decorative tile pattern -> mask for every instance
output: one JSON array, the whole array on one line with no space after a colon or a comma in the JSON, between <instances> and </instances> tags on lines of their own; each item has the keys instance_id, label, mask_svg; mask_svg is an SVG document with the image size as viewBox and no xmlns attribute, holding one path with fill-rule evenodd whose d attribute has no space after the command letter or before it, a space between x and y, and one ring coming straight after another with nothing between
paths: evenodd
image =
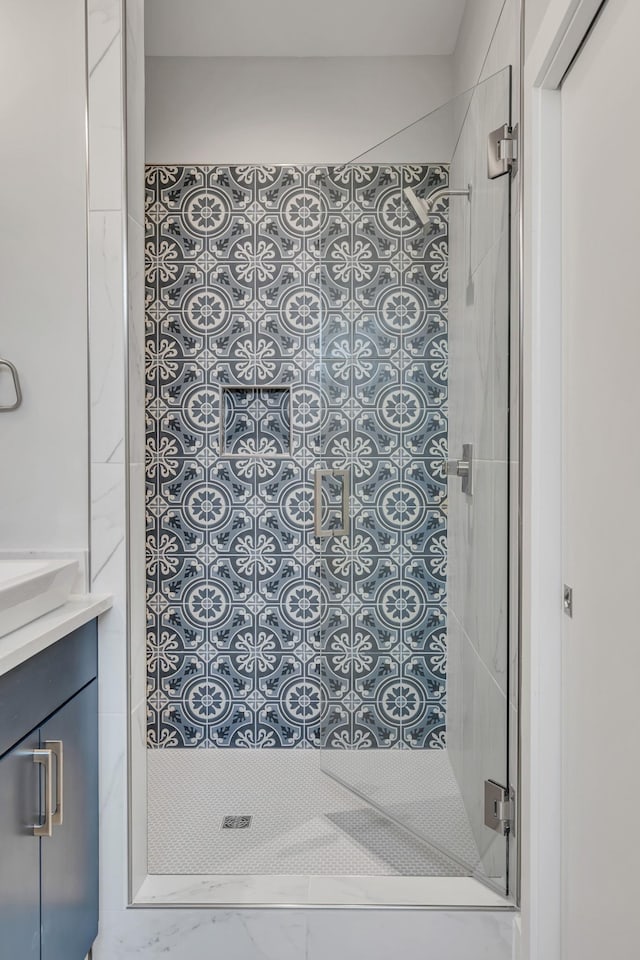
<instances>
[{"instance_id":1,"label":"decorative tile pattern","mask_svg":"<svg viewBox=\"0 0 640 960\"><path fill-rule=\"evenodd\" d=\"M423 230L402 197L406 185L425 195L447 182L447 167L430 165L351 165L339 167L148 167L146 171L148 730L151 747L443 747L446 698L447 207ZM314 534L314 470L349 471L349 517L342 517L340 484L322 490L333 530L348 522L349 535L318 540Z\"/></svg>"}]
</instances>

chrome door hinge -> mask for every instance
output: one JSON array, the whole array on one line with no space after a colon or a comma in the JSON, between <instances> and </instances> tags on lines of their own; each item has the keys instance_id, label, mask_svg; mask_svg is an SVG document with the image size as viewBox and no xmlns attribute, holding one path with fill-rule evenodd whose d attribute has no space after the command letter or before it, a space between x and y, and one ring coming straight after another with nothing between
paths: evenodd
<instances>
[{"instance_id":1,"label":"chrome door hinge","mask_svg":"<svg viewBox=\"0 0 640 960\"><path fill-rule=\"evenodd\" d=\"M510 833L512 829L513 813L513 800L508 789L492 780L486 780L484 786L484 822L487 827L499 833L504 834Z\"/></svg>"},{"instance_id":2,"label":"chrome door hinge","mask_svg":"<svg viewBox=\"0 0 640 960\"><path fill-rule=\"evenodd\" d=\"M488 134L488 179L496 179L503 176L516 168L518 157L518 127L511 128L507 123Z\"/></svg>"}]
</instances>

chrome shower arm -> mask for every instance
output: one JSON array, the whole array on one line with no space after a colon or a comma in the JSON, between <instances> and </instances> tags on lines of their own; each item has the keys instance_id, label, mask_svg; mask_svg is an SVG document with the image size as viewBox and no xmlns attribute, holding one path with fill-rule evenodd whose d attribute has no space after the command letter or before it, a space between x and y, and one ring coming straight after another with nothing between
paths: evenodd
<instances>
[{"instance_id":1,"label":"chrome shower arm","mask_svg":"<svg viewBox=\"0 0 640 960\"><path fill-rule=\"evenodd\" d=\"M428 226L429 218L436 204L442 199L446 197L453 197L464 196L471 200L471 187L470 185L465 189L455 189L447 187L442 187L435 191L428 198L419 198L412 187L406 187L404 191L405 196L409 202L420 221L424 226Z\"/></svg>"},{"instance_id":2,"label":"chrome shower arm","mask_svg":"<svg viewBox=\"0 0 640 960\"><path fill-rule=\"evenodd\" d=\"M430 207L434 207L439 201L445 197L452 197L463 196L471 199L471 187L469 186L465 189L456 189L442 188L436 191L424 200Z\"/></svg>"}]
</instances>

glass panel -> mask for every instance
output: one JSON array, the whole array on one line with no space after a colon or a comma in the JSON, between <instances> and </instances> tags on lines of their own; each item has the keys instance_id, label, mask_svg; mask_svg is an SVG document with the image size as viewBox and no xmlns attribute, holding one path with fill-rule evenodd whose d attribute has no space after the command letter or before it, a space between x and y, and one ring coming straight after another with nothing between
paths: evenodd
<instances>
[{"instance_id":1,"label":"glass panel","mask_svg":"<svg viewBox=\"0 0 640 960\"><path fill-rule=\"evenodd\" d=\"M334 522L316 527L321 552L321 672L324 698L321 737L323 769L434 848L434 872L477 876L506 893L506 839L484 825L484 781L507 783L507 553L509 176L491 182L487 176L487 135L510 119L510 72L505 70L350 163L317 169L324 219L318 250L322 309L320 357L322 410L317 510ZM462 460L463 443L473 445L472 494L464 493L459 476L447 477L447 458ZM345 517L341 502L345 482L350 487Z\"/></svg>"}]
</instances>

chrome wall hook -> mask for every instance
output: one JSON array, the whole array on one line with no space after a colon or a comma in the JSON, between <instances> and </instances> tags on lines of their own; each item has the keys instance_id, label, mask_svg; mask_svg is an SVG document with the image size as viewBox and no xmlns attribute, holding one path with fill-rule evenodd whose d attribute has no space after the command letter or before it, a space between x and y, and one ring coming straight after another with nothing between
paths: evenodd
<instances>
[{"instance_id":1,"label":"chrome wall hook","mask_svg":"<svg viewBox=\"0 0 640 960\"><path fill-rule=\"evenodd\" d=\"M22 402L22 395L19 377L17 369L13 363L6 359L0 358L0 369L3 367L7 368L10 372L12 377L15 394L15 399L13 403L9 404L0 405L0 412L9 412L18 409Z\"/></svg>"}]
</instances>

